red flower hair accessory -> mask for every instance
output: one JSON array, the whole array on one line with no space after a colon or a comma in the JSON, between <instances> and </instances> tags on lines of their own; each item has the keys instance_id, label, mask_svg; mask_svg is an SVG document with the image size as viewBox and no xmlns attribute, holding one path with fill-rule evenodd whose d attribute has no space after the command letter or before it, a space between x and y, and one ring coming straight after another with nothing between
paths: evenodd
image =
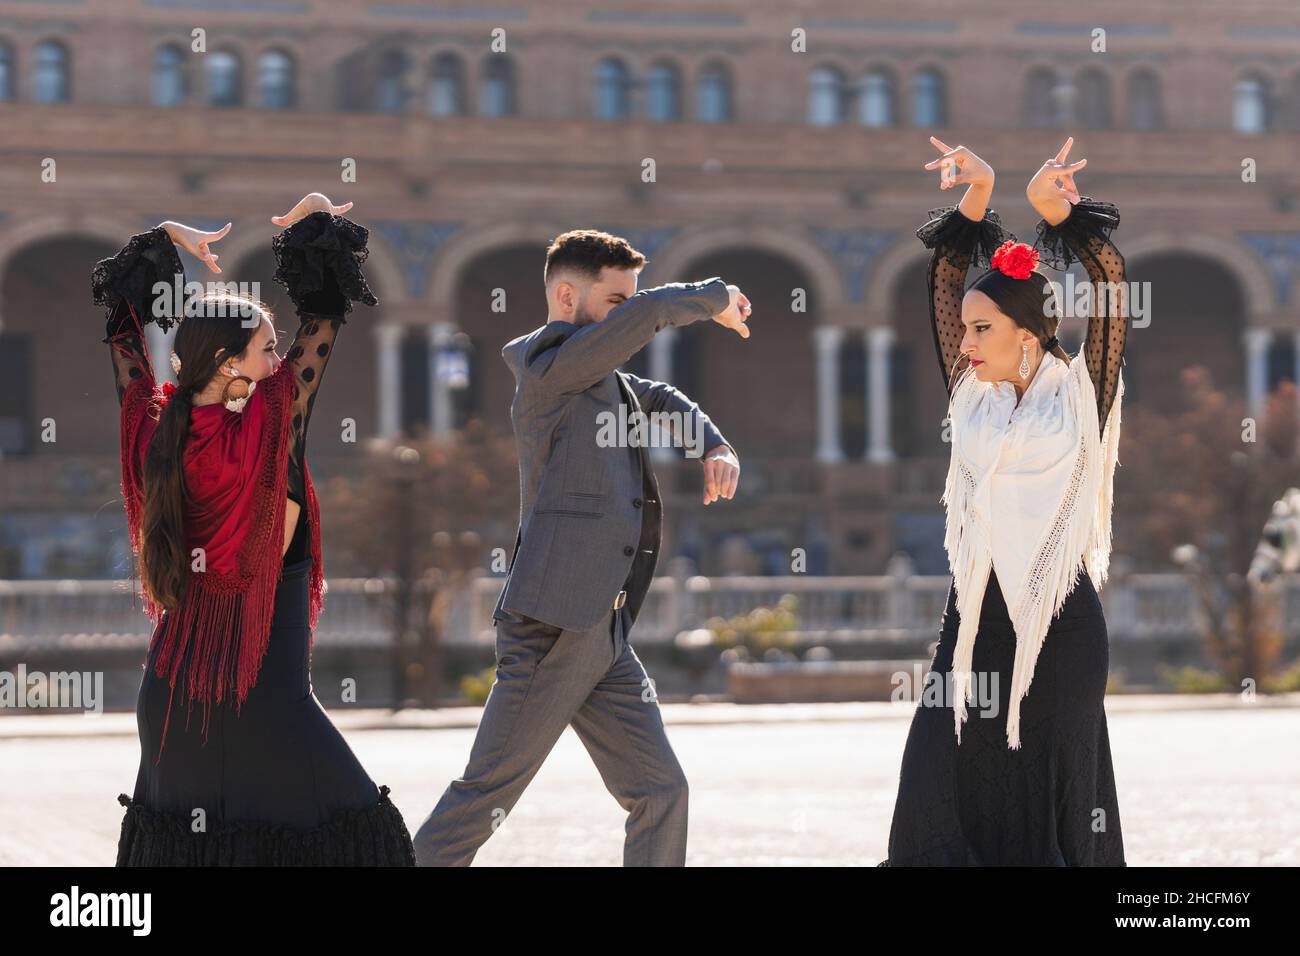
<instances>
[{"instance_id":1,"label":"red flower hair accessory","mask_svg":"<svg viewBox=\"0 0 1300 956\"><path fill-rule=\"evenodd\" d=\"M994 253L990 264L1007 276L1017 279L1027 279L1039 263L1039 251L1028 244L1007 239Z\"/></svg>"},{"instance_id":2,"label":"red flower hair accessory","mask_svg":"<svg viewBox=\"0 0 1300 956\"><path fill-rule=\"evenodd\" d=\"M161 396L157 402L159 409L164 408L179 394L184 394L192 400L192 392L184 391L175 384L171 382L164 382L161 386Z\"/></svg>"}]
</instances>

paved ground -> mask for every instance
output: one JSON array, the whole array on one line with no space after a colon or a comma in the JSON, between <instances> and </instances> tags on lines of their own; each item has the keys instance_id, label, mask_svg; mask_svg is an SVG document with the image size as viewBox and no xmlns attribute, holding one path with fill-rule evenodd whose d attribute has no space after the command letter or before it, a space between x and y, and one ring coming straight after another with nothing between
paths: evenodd
<instances>
[{"instance_id":1,"label":"paved ground","mask_svg":"<svg viewBox=\"0 0 1300 956\"><path fill-rule=\"evenodd\" d=\"M869 703L748 707L723 704L666 704L671 740L691 782L689 865L875 865L885 852L899 764L913 704ZM1111 697L1107 706L1128 861L1135 865L1299 865L1300 855L1300 694L1246 706L1233 698ZM111 865L122 811L115 796L133 785L139 754L132 713L93 718L25 715L0 717L0 762L7 785L0 792L0 865ZM485 865L620 864L623 813L608 794L577 737L568 730L510 818L480 852L476 862ZM448 781L464 769L479 711L472 708L390 715L373 711L333 712L336 721L376 782L387 784L412 830L420 824Z\"/></svg>"}]
</instances>

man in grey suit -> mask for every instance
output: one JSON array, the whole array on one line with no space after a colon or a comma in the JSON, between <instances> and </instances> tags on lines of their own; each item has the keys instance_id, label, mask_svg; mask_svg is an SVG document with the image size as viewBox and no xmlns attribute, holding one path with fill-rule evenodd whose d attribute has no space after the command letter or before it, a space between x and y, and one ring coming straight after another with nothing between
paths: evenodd
<instances>
[{"instance_id":1,"label":"man in grey suit","mask_svg":"<svg viewBox=\"0 0 1300 956\"><path fill-rule=\"evenodd\" d=\"M749 300L719 278L697 283L673 283L636 293L637 275L647 260L623 239L590 229L557 236L548 250L544 275L548 302L547 324L508 343L501 352L517 383L511 413L520 469L520 521L507 579L495 608L497 671L464 774L451 783L413 838L419 865L466 865L512 809L566 727L573 726L611 793L627 812L624 865L685 865L688 782L667 739L654 688L627 637L653 577L661 535L661 500L644 441L643 413L669 425L704 469L703 504L734 496L740 471L735 451L697 405L673 387L618 370L661 329L710 319L748 338Z\"/></svg>"}]
</instances>

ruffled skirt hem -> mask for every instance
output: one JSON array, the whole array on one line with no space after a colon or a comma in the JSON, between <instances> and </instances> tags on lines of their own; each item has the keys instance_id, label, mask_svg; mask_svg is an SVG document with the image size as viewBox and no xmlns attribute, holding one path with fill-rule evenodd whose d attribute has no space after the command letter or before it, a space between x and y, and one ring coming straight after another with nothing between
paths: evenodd
<instances>
[{"instance_id":1,"label":"ruffled skirt hem","mask_svg":"<svg viewBox=\"0 0 1300 956\"><path fill-rule=\"evenodd\" d=\"M116 866L415 866L415 858L411 836L399 811L388 798L389 788L381 785L379 800L368 808L341 810L316 829L304 830L280 824L222 823L207 832L193 833L188 815L153 810L121 793L117 799L127 809L122 822Z\"/></svg>"}]
</instances>

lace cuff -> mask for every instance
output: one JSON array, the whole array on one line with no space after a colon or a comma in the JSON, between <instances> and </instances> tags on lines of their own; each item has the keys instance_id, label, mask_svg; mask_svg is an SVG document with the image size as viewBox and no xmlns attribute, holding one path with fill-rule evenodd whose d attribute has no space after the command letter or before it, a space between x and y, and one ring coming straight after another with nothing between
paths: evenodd
<instances>
[{"instance_id":1,"label":"lace cuff","mask_svg":"<svg viewBox=\"0 0 1300 956\"><path fill-rule=\"evenodd\" d=\"M343 313L351 312L351 301L358 301L374 307L378 302L367 285L360 265L367 257L368 230L344 217L318 211L306 216L271 239L277 265L273 279L284 287L300 312L309 310L308 296L328 288L327 274L332 273L343 296Z\"/></svg>"},{"instance_id":2,"label":"lace cuff","mask_svg":"<svg viewBox=\"0 0 1300 956\"><path fill-rule=\"evenodd\" d=\"M1110 233L1119 226L1120 218L1116 205L1081 195L1079 203L1073 205L1065 220L1053 227L1043 218L1037 224L1038 239L1034 243L1040 254L1040 261L1058 270L1067 270L1073 261L1083 261L1090 249L1097 249L1110 241ZM1093 240L1099 240L1095 248L1091 245Z\"/></svg>"},{"instance_id":3,"label":"lace cuff","mask_svg":"<svg viewBox=\"0 0 1300 956\"><path fill-rule=\"evenodd\" d=\"M177 273L181 276L181 287L184 288L184 268L172 239L161 225L151 230L134 235L116 255L99 261L92 270L92 295L94 303L106 307L106 341L134 327L127 310L115 308L124 300L134 309L142 325L154 321L165 331L177 322L183 309L183 303L172 302L171 310L163 316L155 316L153 308L155 297L153 286L158 282L174 283Z\"/></svg>"},{"instance_id":4,"label":"lace cuff","mask_svg":"<svg viewBox=\"0 0 1300 956\"><path fill-rule=\"evenodd\" d=\"M987 209L982 220L977 222L964 215L956 204L931 210L927 213L928 221L918 229L916 235L927 248L937 251L939 255L956 263L986 267L991 267L992 255L1002 243L1016 237L1004 228L997 213L992 209Z\"/></svg>"}]
</instances>

